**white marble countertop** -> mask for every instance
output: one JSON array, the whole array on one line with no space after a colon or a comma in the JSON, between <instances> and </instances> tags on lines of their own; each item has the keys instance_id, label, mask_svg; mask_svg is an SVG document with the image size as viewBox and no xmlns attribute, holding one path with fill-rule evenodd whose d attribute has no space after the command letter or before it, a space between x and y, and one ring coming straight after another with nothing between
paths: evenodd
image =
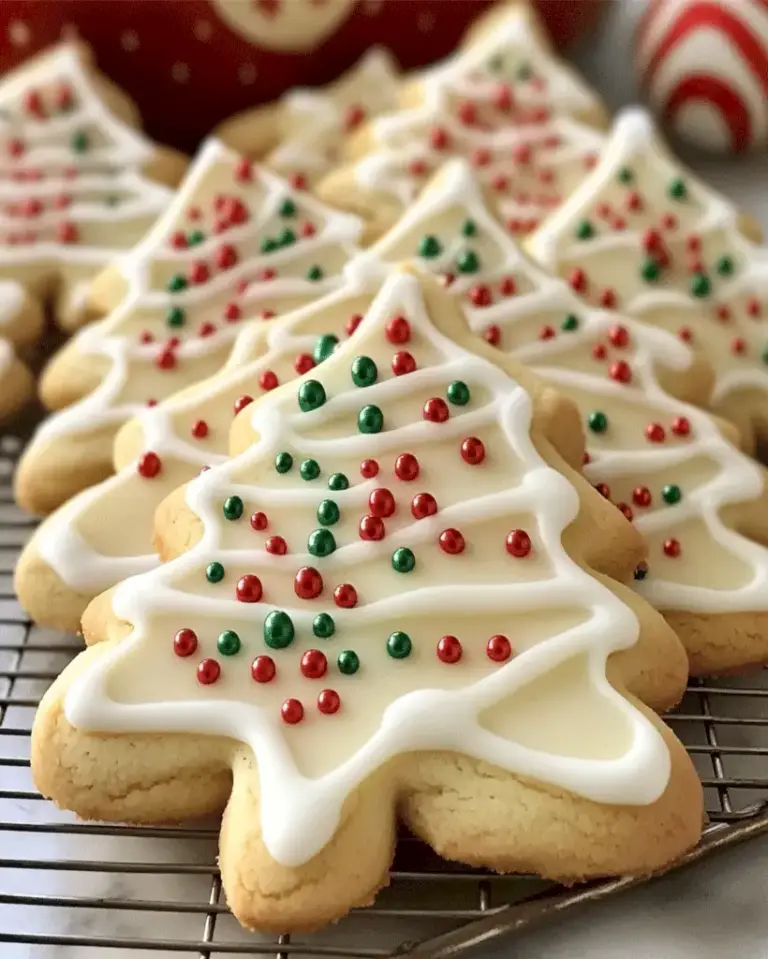
<instances>
[{"instance_id":1,"label":"white marble countertop","mask_svg":"<svg viewBox=\"0 0 768 959\"><path fill-rule=\"evenodd\" d=\"M45 908L3 901L3 894L93 897L98 900L161 900L191 904L205 904L210 893L214 847L212 835L185 838L85 836L66 831L36 833L1 831L0 836L0 934L21 930L58 935L91 935L129 940L153 937L197 941L203 936L206 914L58 907ZM694 866L603 902L592 904L477 952L487 959L678 959L768 959L768 839L767 835ZM614 0L603 29L577 61L613 108L636 99L630 68L632 24L643 5L642 0ZM761 219L768 232L768 156L734 163L694 162L703 175ZM4 789L18 790L18 797L0 800L0 820L44 824L72 824L72 818L22 794L31 788L27 768L0 767ZM170 958L181 953L160 948L151 952L128 952L107 945L89 950L78 944L47 946L0 942L1 959L121 959L141 955ZM363 942L373 951L425 934L425 930L391 919L386 942L374 935L371 923L356 919L316 941L333 949ZM3 868L23 859L169 863L168 875L156 875L110 871L59 871ZM211 932L215 941L244 945L260 941L241 931L230 917L220 913ZM18 665L31 672L61 668L62 653L26 653ZM33 709L23 705L9 709L2 725L21 730L30 725ZM33 677L16 683L14 694L34 700L48 684ZM4 736L3 755L24 755L26 737ZM43 630L34 630L34 642L43 643L57 640ZM0 671L14 667L6 653L0 652ZM3 639L8 643L17 627L3 625ZM15 615L0 602L0 618ZM222 956L214 946L198 954ZM0 581L10 581L0 561ZM750 775L766 774L753 764ZM183 873L173 875L175 864L181 864Z\"/></svg>"}]
</instances>

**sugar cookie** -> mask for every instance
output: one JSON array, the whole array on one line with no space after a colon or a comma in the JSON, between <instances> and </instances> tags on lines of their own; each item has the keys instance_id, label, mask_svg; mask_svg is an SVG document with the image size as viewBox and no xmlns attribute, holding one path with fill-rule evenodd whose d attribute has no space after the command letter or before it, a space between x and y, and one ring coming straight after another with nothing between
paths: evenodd
<instances>
[{"instance_id":1,"label":"sugar cookie","mask_svg":"<svg viewBox=\"0 0 768 959\"><path fill-rule=\"evenodd\" d=\"M87 299L88 281L121 250L134 245L168 203L172 194L164 184L176 184L187 161L170 149L153 144L138 131L138 117L131 101L92 68L88 48L63 44L35 58L0 79L0 334L24 350L35 342L43 327L43 306L50 303L58 322L69 331L94 318Z\"/></svg>"},{"instance_id":2,"label":"sugar cookie","mask_svg":"<svg viewBox=\"0 0 768 959\"><path fill-rule=\"evenodd\" d=\"M599 165L569 200L532 239L530 249L538 260L570 281L575 290L594 304L615 306L649 324L667 329L700 349L716 369L713 410L737 424L747 438L754 431L760 440L768 439L768 328L764 317L768 311L768 251L758 244L760 227L680 165L663 144L646 112L634 107L620 114Z\"/></svg>"},{"instance_id":3,"label":"sugar cookie","mask_svg":"<svg viewBox=\"0 0 768 959\"><path fill-rule=\"evenodd\" d=\"M6 420L23 407L32 397L34 393L34 382L31 373L22 361L18 359L10 342L0 338L0 423Z\"/></svg>"},{"instance_id":4,"label":"sugar cookie","mask_svg":"<svg viewBox=\"0 0 768 959\"><path fill-rule=\"evenodd\" d=\"M400 272L387 279L353 339L297 382L276 389L242 413L260 438L242 455L201 475L187 487L186 504L197 518L184 555L115 589L112 616L90 619L92 643L44 695L33 729L32 770L40 792L84 817L149 822L185 819L225 807L219 863L229 905L243 925L285 932L316 927L370 901L386 881L395 841L395 810L416 834L450 859L504 871L524 871L567 880L661 869L697 841L702 821L701 785L683 748L657 718L628 693L644 667L668 666L660 699L679 696L686 676L681 648L661 617L619 582L643 547L636 532L554 452L563 423L542 414L546 391L514 361L469 335L457 304L430 278ZM403 352L414 362L399 372Z\"/></svg>"},{"instance_id":5,"label":"sugar cookie","mask_svg":"<svg viewBox=\"0 0 768 959\"><path fill-rule=\"evenodd\" d=\"M23 508L44 513L111 473L112 441L119 426L146 406L211 375L226 363L242 318L269 316L292 308L338 285L341 268L354 251L360 228L358 219L331 211L310 196L294 191L276 175L255 166L213 139L202 150L169 209L136 247L116 261L96 285L101 291L114 288L122 298L107 318L82 330L53 360L44 373L40 391L48 406L62 409L42 424L20 462L16 478L16 495Z\"/></svg>"},{"instance_id":6,"label":"sugar cookie","mask_svg":"<svg viewBox=\"0 0 768 959\"><path fill-rule=\"evenodd\" d=\"M511 232L520 235L536 227L540 219L571 192L596 161L604 138L597 128L606 122L599 100L574 71L557 58L531 8L518 2L492 12L493 22L474 31L463 49L449 60L425 71L403 88L400 111L374 119L350 139L347 150L352 162L327 176L318 186L318 193L325 201L363 216L369 240L382 234L414 200L431 175L450 155L471 158L492 197L497 197Z\"/></svg>"}]
</instances>

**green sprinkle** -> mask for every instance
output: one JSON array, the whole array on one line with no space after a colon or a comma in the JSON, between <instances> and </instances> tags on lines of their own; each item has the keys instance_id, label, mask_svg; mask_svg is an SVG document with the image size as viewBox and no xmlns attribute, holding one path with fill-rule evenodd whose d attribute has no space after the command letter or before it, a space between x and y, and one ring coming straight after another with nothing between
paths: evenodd
<instances>
[{"instance_id":1,"label":"green sprinkle","mask_svg":"<svg viewBox=\"0 0 768 959\"><path fill-rule=\"evenodd\" d=\"M585 240L591 238L594 234L594 228L589 220L583 220L576 226L576 237L581 240Z\"/></svg>"},{"instance_id":2,"label":"green sprinkle","mask_svg":"<svg viewBox=\"0 0 768 959\"><path fill-rule=\"evenodd\" d=\"M175 274L168 279L167 288L169 292L180 292L187 288L187 279L181 274Z\"/></svg>"},{"instance_id":3,"label":"green sprinkle","mask_svg":"<svg viewBox=\"0 0 768 959\"><path fill-rule=\"evenodd\" d=\"M234 495L227 498L223 505L223 514L226 519L232 521L238 520L242 517L244 508L242 499L238 496Z\"/></svg>"},{"instance_id":4,"label":"green sprinkle","mask_svg":"<svg viewBox=\"0 0 768 959\"><path fill-rule=\"evenodd\" d=\"M116 194L110 194L105 197L105 201L106 206L111 207L115 207L119 205L121 201L121 197Z\"/></svg>"},{"instance_id":5,"label":"green sprinkle","mask_svg":"<svg viewBox=\"0 0 768 959\"><path fill-rule=\"evenodd\" d=\"M341 491L349 488L349 481L345 474L341 473L334 473L329 477L328 484L328 488L333 491Z\"/></svg>"},{"instance_id":6,"label":"green sprinkle","mask_svg":"<svg viewBox=\"0 0 768 959\"><path fill-rule=\"evenodd\" d=\"M457 380L452 382L447 389L447 397L450 403L461 406L466 405L470 399L470 390L465 382Z\"/></svg>"},{"instance_id":7,"label":"green sprinkle","mask_svg":"<svg viewBox=\"0 0 768 959\"><path fill-rule=\"evenodd\" d=\"M269 253L273 252L279 248L279 242L275 238L267 236L262 239L260 243L260 251L263 253Z\"/></svg>"},{"instance_id":8,"label":"green sprinkle","mask_svg":"<svg viewBox=\"0 0 768 959\"><path fill-rule=\"evenodd\" d=\"M187 242L189 246L195 246L201 244L205 239L205 235L202 231L198 230L190 231L187 237Z\"/></svg>"},{"instance_id":9,"label":"green sprinkle","mask_svg":"<svg viewBox=\"0 0 768 959\"><path fill-rule=\"evenodd\" d=\"M339 342L338 337L332 334L326 334L319 337L313 350L313 357L315 364L320 364L332 355Z\"/></svg>"},{"instance_id":10,"label":"green sprinkle","mask_svg":"<svg viewBox=\"0 0 768 959\"><path fill-rule=\"evenodd\" d=\"M681 178L673 178L668 185L668 195L672 198L678 200L684 200L687 196L687 189L685 181Z\"/></svg>"},{"instance_id":11,"label":"green sprinkle","mask_svg":"<svg viewBox=\"0 0 768 959\"><path fill-rule=\"evenodd\" d=\"M319 557L326 557L332 554L336 548L336 542L332 532L326 529L316 529L309 535L307 544L309 553L314 556Z\"/></svg>"},{"instance_id":12,"label":"green sprinkle","mask_svg":"<svg viewBox=\"0 0 768 959\"><path fill-rule=\"evenodd\" d=\"M387 641L387 651L390 657L397 659L403 659L408 657L412 650L412 642L408 634L402 631L395 631L389 637Z\"/></svg>"},{"instance_id":13,"label":"green sprinkle","mask_svg":"<svg viewBox=\"0 0 768 959\"><path fill-rule=\"evenodd\" d=\"M442 252L442 245L436 236L432 235L426 235L421 238L418 247L418 255L424 258L431 259L439 256Z\"/></svg>"},{"instance_id":14,"label":"green sprinkle","mask_svg":"<svg viewBox=\"0 0 768 959\"><path fill-rule=\"evenodd\" d=\"M711 281L704 273L696 273L692 278L690 288L692 295L698 298L704 298L710 295L711 291Z\"/></svg>"},{"instance_id":15,"label":"green sprinkle","mask_svg":"<svg viewBox=\"0 0 768 959\"><path fill-rule=\"evenodd\" d=\"M282 217L291 217L296 215L297 209L295 202L291 198L287 198L282 201L279 210L279 215Z\"/></svg>"},{"instance_id":16,"label":"green sprinkle","mask_svg":"<svg viewBox=\"0 0 768 959\"><path fill-rule=\"evenodd\" d=\"M219 562L212 562L207 566L205 575L208 582L212 584L218 583L222 581L225 575L225 570L223 565Z\"/></svg>"},{"instance_id":17,"label":"green sprinkle","mask_svg":"<svg viewBox=\"0 0 768 959\"><path fill-rule=\"evenodd\" d=\"M366 434L373 434L381 432L384 420L382 411L376 405L366 405L359 411L357 420L359 432Z\"/></svg>"},{"instance_id":18,"label":"green sprinkle","mask_svg":"<svg viewBox=\"0 0 768 959\"><path fill-rule=\"evenodd\" d=\"M378 373L376 364L370 357L364 356L359 356L352 362L351 373L351 377L354 384L358 387L367 387L372 385L376 382Z\"/></svg>"},{"instance_id":19,"label":"green sprinkle","mask_svg":"<svg viewBox=\"0 0 768 959\"><path fill-rule=\"evenodd\" d=\"M86 152L90 146L88 135L83 131L77 131L72 135L71 142L71 147L74 152L81 153Z\"/></svg>"},{"instance_id":20,"label":"green sprinkle","mask_svg":"<svg viewBox=\"0 0 768 959\"><path fill-rule=\"evenodd\" d=\"M360 661L358 655L352 650L344 650L339 653L337 660L338 668L343 675L352 675L358 672L360 665Z\"/></svg>"},{"instance_id":21,"label":"green sprinkle","mask_svg":"<svg viewBox=\"0 0 768 959\"><path fill-rule=\"evenodd\" d=\"M618 174L618 178L621 183L625 184L629 184L633 182L634 178L634 174L632 169L628 166L624 166L619 170Z\"/></svg>"},{"instance_id":22,"label":"green sprinkle","mask_svg":"<svg viewBox=\"0 0 768 959\"><path fill-rule=\"evenodd\" d=\"M326 639L331 637L335 632L335 623L332 617L326 613L320 613L313 619L313 633L317 638Z\"/></svg>"},{"instance_id":23,"label":"green sprinkle","mask_svg":"<svg viewBox=\"0 0 768 959\"><path fill-rule=\"evenodd\" d=\"M319 265L312 265L307 272L306 277L308 280L313 282L321 280L324 276L324 273L322 269Z\"/></svg>"},{"instance_id":24,"label":"green sprinkle","mask_svg":"<svg viewBox=\"0 0 768 959\"><path fill-rule=\"evenodd\" d=\"M301 462L300 467L300 475L303 480L310 481L317 479L321 472L319 464L315 459L306 459Z\"/></svg>"},{"instance_id":25,"label":"green sprinkle","mask_svg":"<svg viewBox=\"0 0 768 959\"><path fill-rule=\"evenodd\" d=\"M220 654L224 656L232 656L239 652L241 648L241 641L239 635L234 630L226 630L219 635L217 642L217 648Z\"/></svg>"},{"instance_id":26,"label":"green sprinkle","mask_svg":"<svg viewBox=\"0 0 768 959\"><path fill-rule=\"evenodd\" d=\"M279 246L283 247L293 245L296 241L296 235L291 229L285 228L280 233L277 240Z\"/></svg>"},{"instance_id":27,"label":"green sprinkle","mask_svg":"<svg viewBox=\"0 0 768 959\"><path fill-rule=\"evenodd\" d=\"M654 282L660 277L661 272L661 268L658 262L652 257L647 257L643 262L641 268L641 275L644 280L649 283Z\"/></svg>"},{"instance_id":28,"label":"green sprinkle","mask_svg":"<svg viewBox=\"0 0 768 959\"><path fill-rule=\"evenodd\" d=\"M277 473L284 474L290 471L293 465L293 458L290 453L284 451L278 453L275 458L275 466Z\"/></svg>"},{"instance_id":29,"label":"green sprinkle","mask_svg":"<svg viewBox=\"0 0 768 959\"><path fill-rule=\"evenodd\" d=\"M518 68L517 73L517 79L521 81L526 81L530 80L533 76L533 71L530 64L525 63Z\"/></svg>"},{"instance_id":30,"label":"green sprinkle","mask_svg":"<svg viewBox=\"0 0 768 959\"><path fill-rule=\"evenodd\" d=\"M682 497L682 492L679 486L672 484L663 486L662 495L665 503L672 505L679 502Z\"/></svg>"},{"instance_id":31,"label":"green sprinkle","mask_svg":"<svg viewBox=\"0 0 768 959\"><path fill-rule=\"evenodd\" d=\"M476 273L480 268L480 262L479 258L473 250L468 250L461 253L458 257L456 262L457 268L460 273Z\"/></svg>"},{"instance_id":32,"label":"green sprinkle","mask_svg":"<svg viewBox=\"0 0 768 959\"><path fill-rule=\"evenodd\" d=\"M561 329L568 332L577 330L579 325L578 317L574 314L566 315L561 324Z\"/></svg>"},{"instance_id":33,"label":"green sprinkle","mask_svg":"<svg viewBox=\"0 0 768 959\"><path fill-rule=\"evenodd\" d=\"M466 219L463 223L461 228L461 232L464 237L474 237L477 233L477 226L475 222L471 219Z\"/></svg>"},{"instance_id":34,"label":"green sprinkle","mask_svg":"<svg viewBox=\"0 0 768 959\"><path fill-rule=\"evenodd\" d=\"M724 255L717 260L716 269L719 275L728 276L732 274L734 269L734 264L733 260L730 256Z\"/></svg>"},{"instance_id":35,"label":"green sprinkle","mask_svg":"<svg viewBox=\"0 0 768 959\"><path fill-rule=\"evenodd\" d=\"M414 569L416 561L415 556L412 550L406 547L400 547L393 552L392 557L392 566L395 571L402 573L409 573Z\"/></svg>"},{"instance_id":36,"label":"green sprinkle","mask_svg":"<svg viewBox=\"0 0 768 959\"><path fill-rule=\"evenodd\" d=\"M167 324L172 327L179 327L184 325L186 316L184 310L178 307L173 307L169 309L166 318Z\"/></svg>"},{"instance_id":37,"label":"green sprinkle","mask_svg":"<svg viewBox=\"0 0 768 959\"><path fill-rule=\"evenodd\" d=\"M589 428L592 432L600 434L605 433L608 427L608 419L605 413L598 411L594 411L589 414L588 421Z\"/></svg>"},{"instance_id":38,"label":"green sprinkle","mask_svg":"<svg viewBox=\"0 0 768 959\"><path fill-rule=\"evenodd\" d=\"M273 611L266 616L264 623L264 640L266 645L273 649L283 649L287 647L293 642L295 635L294 625L289 615L282 611Z\"/></svg>"},{"instance_id":39,"label":"green sprinkle","mask_svg":"<svg viewBox=\"0 0 768 959\"><path fill-rule=\"evenodd\" d=\"M336 524L340 518L340 511L338 506L333 500L325 499L319 505L317 511L317 520L324 526L328 526Z\"/></svg>"},{"instance_id":40,"label":"green sprinkle","mask_svg":"<svg viewBox=\"0 0 768 959\"><path fill-rule=\"evenodd\" d=\"M326 401L326 394L323 386L318 380L306 380L300 387L298 391L298 403L302 412L310 412L323 406Z\"/></svg>"}]
</instances>

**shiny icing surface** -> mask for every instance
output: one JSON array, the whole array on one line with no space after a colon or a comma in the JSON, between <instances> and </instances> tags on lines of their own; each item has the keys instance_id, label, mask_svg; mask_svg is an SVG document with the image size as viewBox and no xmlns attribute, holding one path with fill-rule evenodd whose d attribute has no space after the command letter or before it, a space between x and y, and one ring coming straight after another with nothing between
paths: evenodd
<instances>
[{"instance_id":1,"label":"shiny icing surface","mask_svg":"<svg viewBox=\"0 0 768 959\"><path fill-rule=\"evenodd\" d=\"M606 656L636 643L639 626L633 613L564 551L560 534L579 512L578 494L568 481L544 462L530 440L531 399L502 369L462 348L431 324L419 277L398 272L386 280L352 341L299 381L268 394L254 405L251 424L258 439L245 453L200 475L187 489L187 504L203 520L203 536L189 553L118 586L113 610L134 628L76 680L65 701L67 717L76 726L102 731L179 731L227 736L249 744L259 765L261 830L272 857L289 866L307 862L334 836L346 796L369 774L401 753L416 750L452 750L605 803L647 804L658 798L669 779L669 754L654 727L605 680ZM321 581L312 600L293 581L301 567L312 567ZM361 539L359 521L384 512L384 538ZM529 554L514 556L505 544L511 530L525 530L531 538ZM254 657L269 655L277 673L267 682L252 679ZM469 435L483 442L486 458L473 464L459 452ZM418 493L432 493L438 512L419 519L411 499ZM459 642L462 657L448 661L435 650L441 634ZM258 577L260 595L245 603L236 585L242 576ZM391 371L394 354L408 350L417 368L400 376ZM177 630L194 629L196 647L189 656L178 655ZM490 636L509 638L508 655L494 660L485 650ZM312 634L320 612L334 619L334 633L325 639ZM417 457L419 477L408 479L397 460L405 451ZM446 529L457 530L465 545L460 553L440 547ZM562 698L575 708L570 723L544 705ZM293 625L292 637L269 628L276 612ZM430 420L421 411L429 400L449 413ZM378 433L359 426L371 422L371 406L384 417ZM377 476L361 474L361 460L377 462ZM248 520L253 512L265 512L267 525ZM274 537L283 537L287 550L274 552ZM368 385L357 386L354 378L367 369ZM330 478L340 472L348 478L346 489ZM350 652L356 655L359 669L349 670Z\"/></svg>"},{"instance_id":2,"label":"shiny icing surface","mask_svg":"<svg viewBox=\"0 0 768 959\"><path fill-rule=\"evenodd\" d=\"M717 372L714 399L717 403L733 395L747 400L751 391L768 392L766 316L768 312L768 253L740 233L737 209L679 165L661 141L648 114L633 107L620 114L599 165L560 211L530 240L535 257L567 279L594 305L610 301L621 310L684 338L702 351Z\"/></svg>"},{"instance_id":3,"label":"shiny icing surface","mask_svg":"<svg viewBox=\"0 0 768 959\"><path fill-rule=\"evenodd\" d=\"M445 63L423 73L420 105L375 119L371 127L375 146L371 153L353 166L358 185L375 196L385 194L403 210L414 200L430 176L452 155L471 159L482 182L489 188L511 233L529 233L550 210L558 206L595 164L604 139L602 134L572 117L596 108L597 101L581 80L541 44L526 6L511 10L502 21Z\"/></svg>"}]
</instances>

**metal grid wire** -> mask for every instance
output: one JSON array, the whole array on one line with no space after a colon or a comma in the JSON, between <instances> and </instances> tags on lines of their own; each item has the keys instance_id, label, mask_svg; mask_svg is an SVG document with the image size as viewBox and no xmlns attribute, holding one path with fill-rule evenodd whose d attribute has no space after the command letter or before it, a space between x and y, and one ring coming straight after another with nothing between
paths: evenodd
<instances>
[{"instance_id":1,"label":"metal grid wire","mask_svg":"<svg viewBox=\"0 0 768 959\"><path fill-rule=\"evenodd\" d=\"M12 590L12 572L18 553L35 525L13 506L10 476L22 444L17 438L0 438L0 940L3 959L66 959L94 954L105 959L123 959L134 951L153 956L196 956L341 957L345 959L385 959L396 956L449 959L588 900L605 897L638 881L626 879L566 890L533 877L504 878L444 863L417 841L407 837L400 840L390 886L371 909L359 910L333 928L314 935L270 937L244 932L226 909L216 862L217 825L211 821L181 828L148 828L82 823L44 801L32 786L29 765L30 726L40 695L81 646L77 640L32 625L18 605ZM686 858L688 862L768 828L768 711L768 670L741 679L691 683L682 705L669 721L689 748L705 787L710 822L701 846Z\"/></svg>"}]
</instances>

